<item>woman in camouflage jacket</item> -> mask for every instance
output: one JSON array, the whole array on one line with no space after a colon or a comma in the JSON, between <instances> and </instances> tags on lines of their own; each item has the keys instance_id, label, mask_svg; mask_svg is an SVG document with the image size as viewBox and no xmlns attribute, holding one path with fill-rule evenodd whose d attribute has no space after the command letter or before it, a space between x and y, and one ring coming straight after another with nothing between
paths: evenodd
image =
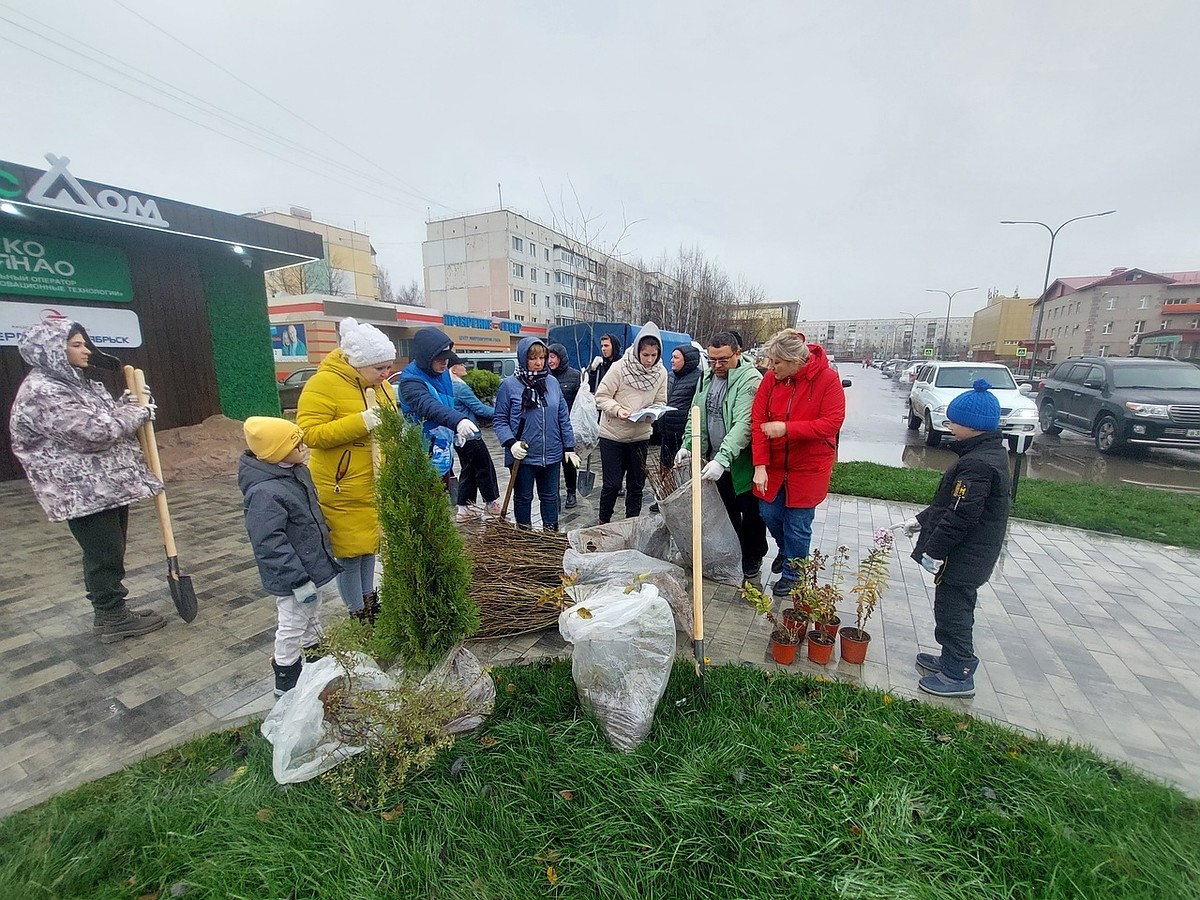
<instances>
[{"instance_id":1,"label":"woman in camouflage jacket","mask_svg":"<svg viewBox=\"0 0 1200 900\"><path fill-rule=\"evenodd\" d=\"M119 402L85 370L101 362L117 362L95 348L82 325L65 319L50 319L27 330L18 341L19 354L33 369L20 385L11 410L10 427L13 451L23 466L34 495L52 522L66 521L83 551L84 580L94 609L94 631L105 644L144 634L164 626L163 618L147 611L134 612L125 605L124 561L129 504L159 494L163 485L149 470L136 436L138 428L152 416L152 408L139 405L126 393Z\"/></svg>"}]
</instances>

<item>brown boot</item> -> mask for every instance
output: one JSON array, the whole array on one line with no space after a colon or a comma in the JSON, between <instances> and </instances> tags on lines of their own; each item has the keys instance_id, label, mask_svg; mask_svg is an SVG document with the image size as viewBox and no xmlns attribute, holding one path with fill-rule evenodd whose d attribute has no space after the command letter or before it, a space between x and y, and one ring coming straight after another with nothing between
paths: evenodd
<instances>
[{"instance_id":1,"label":"brown boot","mask_svg":"<svg viewBox=\"0 0 1200 900\"><path fill-rule=\"evenodd\" d=\"M94 611L93 629L93 633L98 636L102 633L103 627L101 619L101 613L98 611ZM131 614L144 618L152 617L158 615L149 609L129 609L126 607Z\"/></svg>"},{"instance_id":2,"label":"brown boot","mask_svg":"<svg viewBox=\"0 0 1200 900\"><path fill-rule=\"evenodd\" d=\"M114 610L97 611L96 618L99 624L99 638L102 643L114 643L127 638L140 636L157 630L165 626L165 620L156 613L145 611L135 613L123 604Z\"/></svg>"}]
</instances>

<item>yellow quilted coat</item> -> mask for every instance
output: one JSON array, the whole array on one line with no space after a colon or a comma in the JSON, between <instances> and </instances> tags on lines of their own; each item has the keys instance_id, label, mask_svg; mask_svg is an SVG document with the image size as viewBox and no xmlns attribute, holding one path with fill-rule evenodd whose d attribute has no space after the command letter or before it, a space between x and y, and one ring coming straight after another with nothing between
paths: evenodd
<instances>
[{"instance_id":1,"label":"yellow quilted coat","mask_svg":"<svg viewBox=\"0 0 1200 900\"><path fill-rule=\"evenodd\" d=\"M338 348L320 363L317 371L305 385L298 401L297 424L303 431L305 443L311 448L310 469L321 507L329 529L335 557L346 558L377 553L379 543L379 528L375 502L375 489L372 459L372 439L360 414L366 409L366 385ZM395 406L395 398L391 387L386 381L374 388L379 406Z\"/></svg>"}]
</instances>

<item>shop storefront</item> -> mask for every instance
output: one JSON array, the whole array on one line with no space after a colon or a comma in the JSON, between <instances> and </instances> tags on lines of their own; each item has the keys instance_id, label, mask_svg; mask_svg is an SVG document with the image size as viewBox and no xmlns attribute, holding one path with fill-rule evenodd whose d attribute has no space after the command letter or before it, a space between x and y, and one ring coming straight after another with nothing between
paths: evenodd
<instances>
[{"instance_id":1,"label":"shop storefront","mask_svg":"<svg viewBox=\"0 0 1200 900\"><path fill-rule=\"evenodd\" d=\"M143 368L158 401L158 425L163 428L195 424L218 412L239 419L250 415L279 413L274 356L263 278L265 270L322 258L322 238L311 233L74 177L68 159L47 155L47 170L0 161L0 417L0 481L23 476L10 448L7 421L13 398L27 370L15 346L24 329L50 315L82 321L98 345L127 363Z\"/></svg>"}]
</instances>

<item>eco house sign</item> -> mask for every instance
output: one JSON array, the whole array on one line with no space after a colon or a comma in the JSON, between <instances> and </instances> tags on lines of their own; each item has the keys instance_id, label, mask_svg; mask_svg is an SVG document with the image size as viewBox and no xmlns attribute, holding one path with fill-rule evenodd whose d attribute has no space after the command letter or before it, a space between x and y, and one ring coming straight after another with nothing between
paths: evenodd
<instances>
[{"instance_id":1,"label":"eco house sign","mask_svg":"<svg viewBox=\"0 0 1200 900\"><path fill-rule=\"evenodd\" d=\"M112 188L101 189L93 196L68 170L69 158L46 154L45 158L51 167L30 188L26 196L30 202L71 212L80 213L167 229L170 225L163 217L154 199L144 200L134 193L125 194Z\"/></svg>"}]
</instances>

